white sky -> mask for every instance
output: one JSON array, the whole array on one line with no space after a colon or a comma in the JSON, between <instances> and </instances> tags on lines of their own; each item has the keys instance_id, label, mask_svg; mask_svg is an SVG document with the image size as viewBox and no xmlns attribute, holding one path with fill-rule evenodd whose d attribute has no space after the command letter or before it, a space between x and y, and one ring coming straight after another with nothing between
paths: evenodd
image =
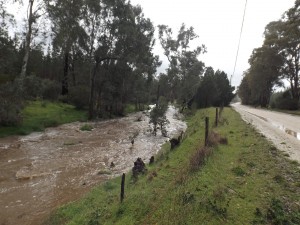
<instances>
[{"instance_id":1,"label":"white sky","mask_svg":"<svg viewBox=\"0 0 300 225\"><path fill-rule=\"evenodd\" d=\"M176 35L182 23L185 23L187 27L193 26L196 33L200 36L197 40L197 45L204 44L207 48L208 52L198 58L205 62L206 66L212 66L215 70L219 69L224 71L228 74L229 78L233 72L244 8L246 0L151 0L130 0L133 5L138 4L142 6L145 16L151 19L155 26L162 24L167 25L173 29L173 33ZM254 48L262 46L264 28L269 22L280 19L283 13L294 5L295 0L248 0L243 32L242 36L240 49L235 74L232 81L232 85L239 86L242 77L242 73L249 68L248 60ZM167 61L164 56L158 40L155 50L155 54L159 54L165 69L167 66Z\"/></svg>"}]
</instances>

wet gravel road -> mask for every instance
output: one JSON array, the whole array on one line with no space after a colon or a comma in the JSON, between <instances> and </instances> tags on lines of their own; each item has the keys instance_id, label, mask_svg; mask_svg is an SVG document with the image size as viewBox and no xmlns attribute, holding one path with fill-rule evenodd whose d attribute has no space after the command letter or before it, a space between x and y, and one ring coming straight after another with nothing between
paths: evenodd
<instances>
[{"instance_id":1,"label":"wet gravel road","mask_svg":"<svg viewBox=\"0 0 300 225\"><path fill-rule=\"evenodd\" d=\"M244 121L251 123L255 127L270 140L272 141L277 148L288 153L291 159L296 160L300 163L300 116L293 115L277 112L261 109L254 108L242 105L240 103L236 103L231 106L239 113L240 113Z\"/></svg>"}]
</instances>

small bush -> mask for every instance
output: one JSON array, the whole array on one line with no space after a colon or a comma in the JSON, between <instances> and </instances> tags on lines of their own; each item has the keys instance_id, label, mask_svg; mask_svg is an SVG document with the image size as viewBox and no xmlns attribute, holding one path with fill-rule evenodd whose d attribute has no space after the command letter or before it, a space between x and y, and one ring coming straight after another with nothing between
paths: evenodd
<instances>
[{"instance_id":1,"label":"small bush","mask_svg":"<svg viewBox=\"0 0 300 225\"><path fill-rule=\"evenodd\" d=\"M98 225L103 224L99 222L101 217L101 213L99 209L96 209L95 211L91 213L89 221L87 225Z\"/></svg>"},{"instance_id":2,"label":"small bush","mask_svg":"<svg viewBox=\"0 0 300 225\"><path fill-rule=\"evenodd\" d=\"M80 129L82 131L90 131L94 128L90 125L88 124L83 125Z\"/></svg>"},{"instance_id":3,"label":"small bush","mask_svg":"<svg viewBox=\"0 0 300 225\"><path fill-rule=\"evenodd\" d=\"M189 192L184 192L186 193L182 193L181 200L182 205L190 204L191 203L195 201L195 197L194 194L193 194Z\"/></svg>"},{"instance_id":4,"label":"small bush","mask_svg":"<svg viewBox=\"0 0 300 225\"><path fill-rule=\"evenodd\" d=\"M153 108L150 113L150 123L153 124L153 132L156 137L157 131L157 126L160 126L161 132L163 136L167 136L166 126L169 122L166 117L166 115L165 115L168 108L168 104L166 100L162 96L159 100L158 105Z\"/></svg>"},{"instance_id":5,"label":"small bush","mask_svg":"<svg viewBox=\"0 0 300 225\"><path fill-rule=\"evenodd\" d=\"M77 86L69 88L69 92L68 97L69 102L74 105L77 109L84 109L88 107L89 101L89 93L90 95L89 88L86 86Z\"/></svg>"},{"instance_id":6,"label":"small bush","mask_svg":"<svg viewBox=\"0 0 300 225\"><path fill-rule=\"evenodd\" d=\"M224 218L227 218L228 214L227 209L229 205L229 201L227 201L225 205L220 202L218 202L215 200L211 201L213 200L208 199L208 201L206 205L206 208L207 212L211 212L212 213L216 216Z\"/></svg>"},{"instance_id":7,"label":"small bush","mask_svg":"<svg viewBox=\"0 0 300 225\"><path fill-rule=\"evenodd\" d=\"M242 168L238 166L238 167L233 168L232 171L236 176L244 176L246 173Z\"/></svg>"},{"instance_id":8,"label":"small bush","mask_svg":"<svg viewBox=\"0 0 300 225\"><path fill-rule=\"evenodd\" d=\"M21 93L18 91L20 90L17 82L13 82L15 83L8 83L1 85L0 86L0 125L5 126L19 125L22 121L22 117L21 112L24 106L23 101L23 97Z\"/></svg>"},{"instance_id":9,"label":"small bush","mask_svg":"<svg viewBox=\"0 0 300 225\"><path fill-rule=\"evenodd\" d=\"M49 79L44 79L42 83L42 90L41 90L43 98L45 99L52 100L57 100L59 97L61 89L60 84L54 81L48 80Z\"/></svg>"},{"instance_id":10,"label":"small bush","mask_svg":"<svg viewBox=\"0 0 300 225\"><path fill-rule=\"evenodd\" d=\"M42 82L41 78L38 77L33 75L29 75L31 76L26 76L23 81L23 84L24 94L27 100L28 99L34 99L42 96Z\"/></svg>"},{"instance_id":11,"label":"small bush","mask_svg":"<svg viewBox=\"0 0 300 225\"><path fill-rule=\"evenodd\" d=\"M156 171L152 171L148 176L147 180L148 178L148 181L152 181L156 176L157 178L157 174L158 175Z\"/></svg>"},{"instance_id":12,"label":"small bush","mask_svg":"<svg viewBox=\"0 0 300 225\"><path fill-rule=\"evenodd\" d=\"M199 149L193 154L192 155L190 159L190 170L192 171L196 171L205 164L205 162L208 156L210 156L212 153L212 149L207 147L203 147Z\"/></svg>"},{"instance_id":13,"label":"small bush","mask_svg":"<svg viewBox=\"0 0 300 225\"><path fill-rule=\"evenodd\" d=\"M291 90L287 90L283 92L274 93L271 97L270 102L270 107L273 108L289 110L296 110L299 108L299 104L298 100L292 98L290 91Z\"/></svg>"},{"instance_id":14,"label":"small bush","mask_svg":"<svg viewBox=\"0 0 300 225\"><path fill-rule=\"evenodd\" d=\"M280 175L276 175L273 179L278 183L284 183L285 181L284 177Z\"/></svg>"},{"instance_id":15,"label":"small bush","mask_svg":"<svg viewBox=\"0 0 300 225\"><path fill-rule=\"evenodd\" d=\"M227 138L223 137L219 134L215 132L211 131L208 136L207 145L211 147L212 147L218 144L228 144L228 142Z\"/></svg>"}]
</instances>

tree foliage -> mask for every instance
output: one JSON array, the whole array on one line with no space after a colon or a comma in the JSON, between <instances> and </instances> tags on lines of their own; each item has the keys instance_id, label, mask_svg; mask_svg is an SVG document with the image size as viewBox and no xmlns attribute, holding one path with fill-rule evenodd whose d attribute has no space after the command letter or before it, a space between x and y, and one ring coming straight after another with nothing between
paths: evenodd
<instances>
[{"instance_id":1,"label":"tree foliage","mask_svg":"<svg viewBox=\"0 0 300 225\"><path fill-rule=\"evenodd\" d=\"M207 67L203 77L201 79L200 85L198 88L194 101L197 105L197 106L201 108L213 106L228 106L232 99L233 99L234 95L233 93L234 89L230 84L226 73L222 71L218 70L215 73L212 67Z\"/></svg>"},{"instance_id":2,"label":"tree foliage","mask_svg":"<svg viewBox=\"0 0 300 225\"><path fill-rule=\"evenodd\" d=\"M3 1L0 1L0 84L6 82L7 80L11 80L16 76L18 72L15 64L18 60L18 53L16 45L16 40L10 37L9 33L9 29L13 26L15 22L13 17L14 16L9 14L6 10L6 8Z\"/></svg>"},{"instance_id":3,"label":"tree foliage","mask_svg":"<svg viewBox=\"0 0 300 225\"><path fill-rule=\"evenodd\" d=\"M13 83L7 83L0 85L0 126L4 126L19 125L22 120L21 111L23 107L23 99L22 95L19 90L19 86L20 86L19 82L15 82Z\"/></svg>"},{"instance_id":4,"label":"tree foliage","mask_svg":"<svg viewBox=\"0 0 300 225\"><path fill-rule=\"evenodd\" d=\"M267 46L262 47L253 50L252 54L249 60L250 68L245 72L244 77L241 84L239 88L239 94L244 104L259 105L265 107L268 105L274 86L281 86L280 77L280 73L281 67L283 63L283 59L281 55L278 55L274 49Z\"/></svg>"},{"instance_id":5,"label":"tree foliage","mask_svg":"<svg viewBox=\"0 0 300 225\"><path fill-rule=\"evenodd\" d=\"M29 21L32 26L32 33L40 35L40 39L33 40L31 35L25 37L16 35L14 40L8 33L8 23L14 18L5 11L4 2L1 0L1 6L0 53L0 83L5 83L16 80L20 73L23 63L24 55L30 55L26 63L26 72L21 74L24 86L19 87L24 91L23 96L30 99L35 98L48 98L52 100L59 99L73 103L79 108L89 109L90 118L105 116L122 115L126 104L134 104L139 107L150 102L153 86L155 82L154 76L156 69L161 63L158 57L152 53L154 42L154 28L151 20L145 17L140 6L134 6L127 0L76 0L72 1L50 0L39 1L33 0L28 3L29 15L35 18L28 19L26 35L30 32ZM43 43L43 33L35 29L36 20L47 20L51 29L47 42L47 49ZM43 2L40 6L47 17L40 17L42 11L37 11L39 2ZM61 87L57 88L60 81Z\"/></svg>"},{"instance_id":6,"label":"tree foliage","mask_svg":"<svg viewBox=\"0 0 300 225\"><path fill-rule=\"evenodd\" d=\"M278 55L282 56L283 62L281 66L281 74L283 78L287 78L290 83L291 92L294 99L299 100L300 94L299 84L300 72L300 15L300 2L297 0L294 6L286 12L281 20L272 22L266 26L265 35L265 40L264 44L268 46L276 51Z\"/></svg>"},{"instance_id":7,"label":"tree foliage","mask_svg":"<svg viewBox=\"0 0 300 225\"><path fill-rule=\"evenodd\" d=\"M151 109L150 116L150 122L153 126L153 133L156 137L157 132L157 128L159 125L162 135L165 136L167 135L166 126L169 122L166 117L166 113L168 108L168 104L165 98L164 97L160 97L156 105Z\"/></svg>"},{"instance_id":8,"label":"tree foliage","mask_svg":"<svg viewBox=\"0 0 300 225\"><path fill-rule=\"evenodd\" d=\"M161 45L164 49L164 53L168 59L169 63L169 68L167 69L167 73L164 79L166 79L169 86L168 89L170 90L169 99L174 100L176 99L182 108L186 107L195 95L198 87L200 83L200 77L204 71L204 62L199 61L197 57L201 54L206 52L206 49L204 45L191 49L191 42L199 37L194 31L194 27L186 28L184 23L180 28L178 33L177 38L173 38L172 33L173 35L172 29L165 25L158 26L159 30L159 38Z\"/></svg>"},{"instance_id":9,"label":"tree foliage","mask_svg":"<svg viewBox=\"0 0 300 225\"><path fill-rule=\"evenodd\" d=\"M155 28L150 19L145 17L141 7L132 5L129 0L47 0L13 1L27 5L28 13L22 32L11 34L11 27L14 23L13 16L7 13L5 6L6 1L0 0L0 88L7 91L7 95L3 95L2 109L10 112L14 111L17 118L23 104L23 100L40 98L73 103L77 108L89 110L89 119L124 114L124 109L127 104L134 104L137 109L143 109L146 104L156 102L159 95L166 97L166 104L160 103L153 112L153 122L163 130L166 124L166 118L160 113L165 112L168 101L176 101L184 109L197 100L204 96L208 96L212 99L207 105L227 104L231 91L226 74L218 70L212 79L203 75L206 69L204 63L197 58L206 51L205 45L194 47L194 42L198 37L193 28L182 25L174 38L171 29L165 25L159 25L158 30L158 37L170 64L165 74L155 76L157 68L161 63L158 56L153 54ZM9 99L13 109L4 104L4 99ZM215 88L208 88L210 84Z\"/></svg>"},{"instance_id":10,"label":"tree foliage","mask_svg":"<svg viewBox=\"0 0 300 225\"><path fill-rule=\"evenodd\" d=\"M300 1L296 0L294 7L285 12L283 16L280 20L271 22L266 26L264 34L265 39L262 47L255 49L254 50L249 60L250 68L246 71L239 89L239 94L244 104L259 105L265 107L269 104L270 98L274 87L281 86L283 80L287 80L290 84L290 90L292 101L296 105L292 108L297 108L298 103L300 96L300 86L299 82L300 74L300 7Z\"/></svg>"},{"instance_id":11,"label":"tree foliage","mask_svg":"<svg viewBox=\"0 0 300 225\"><path fill-rule=\"evenodd\" d=\"M171 101L176 100L181 106L182 110L187 107L190 108L194 102L199 107L206 107L213 106L228 105L233 97L232 91L233 93L234 88L230 86L227 74L219 70L215 73L212 67L205 68L205 64L198 59L199 55L206 52L206 47L203 45L193 48L191 48L193 41L199 37L194 31L193 27L187 28L183 23L175 39L173 35L172 29L165 25L159 25L159 38L165 54L169 62L169 67L165 74L160 75L159 83L162 88L161 94Z\"/></svg>"}]
</instances>

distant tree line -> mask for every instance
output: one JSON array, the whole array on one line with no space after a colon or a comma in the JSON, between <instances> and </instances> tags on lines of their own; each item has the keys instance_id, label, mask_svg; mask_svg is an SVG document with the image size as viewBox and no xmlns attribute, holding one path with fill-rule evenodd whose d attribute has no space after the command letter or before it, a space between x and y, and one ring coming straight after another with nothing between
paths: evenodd
<instances>
[{"instance_id":1,"label":"distant tree line","mask_svg":"<svg viewBox=\"0 0 300 225\"><path fill-rule=\"evenodd\" d=\"M280 20L271 22L266 26L264 34L264 42L262 47L253 50L253 52L249 60L250 67L245 73L239 88L238 92L243 104L266 107L268 106L285 109L295 109L299 108L300 87L299 79L300 77L300 65L299 61L300 57L300 0L297 0L292 8L285 12L283 16ZM286 91L278 93L271 97L274 87L278 87L282 86L284 80L288 81L290 85Z\"/></svg>"},{"instance_id":2,"label":"distant tree line","mask_svg":"<svg viewBox=\"0 0 300 225\"><path fill-rule=\"evenodd\" d=\"M27 16L23 32L14 32L16 26L14 16L9 14L6 9L7 0L0 0L0 125L13 125L21 121L21 111L28 99L42 99L57 100L74 104L77 108L88 110L90 119L115 115L123 115L126 104L133 104L138 109L142 109L145 104L157 101L158 96L164 96L167 101L177 101L183 109L193 104L199 107L205 107L213 105L227 105L232 97L232 89L225 73L218 71L214 73L212 68L206 68L203 62L199 61L197 57L207 51L203 45L194 49L190 49L190 42L198 37L192 28L181 27L177 39L173 39L171 29L164 25L159 26L159 39L170 64L165 75L155 76L157 68L161 63L158 56L154 55L152 51L155 43L154 33L155 29L150 19L145 17L140 6L133 6L129 0L47 0L13 1L27 6ZM205 87L212 84L211 88ZM224 97L225 92L229 95Z\"/></svg>"}]
</instances>

